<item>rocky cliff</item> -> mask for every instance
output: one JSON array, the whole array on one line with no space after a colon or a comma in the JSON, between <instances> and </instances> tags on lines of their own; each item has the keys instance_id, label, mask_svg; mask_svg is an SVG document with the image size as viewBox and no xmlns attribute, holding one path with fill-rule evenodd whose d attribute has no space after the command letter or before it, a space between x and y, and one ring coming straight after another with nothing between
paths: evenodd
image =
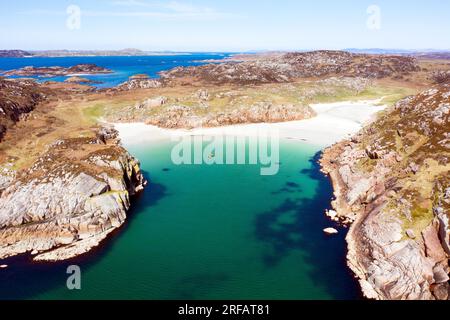
<instances>
[{"instance_id":1,"label":"rocky cliff","mask_svg":"<svg viewBox=\"0 0 450 320\"><path fill-rule=\"evenodd\" d=\"M59 140L48 146L48 150L37 159L31 167L5 179L0 186L0 259L24 253L31 253L35 260L55 261L68 259L83 254L96 246L112 232L125 222L130 204L130 197L143 189L145 182L139 167L139 162L117 143L117 133L110 129L101 129L94 138L76 138Z\"/></svg>"},{"instance_id":2,"label":"rocky cliff","mask_svg":"<svg viewBox=\"0 0 450 320\"><path fill-rule=\"evenodd\" d=\"M449 285L450 229L449 225L450 209L450 85L444 83L422 93L402 100L367 127L351 140L342 142L326 150L322 162L323 170L330 175L334 186L336 199L333 204L340 220L352 224L347 237L348 247L348 264L358 278L365 296L374 299L439 299L444 300L449 298Z\"/></svg>"}]
</instances>

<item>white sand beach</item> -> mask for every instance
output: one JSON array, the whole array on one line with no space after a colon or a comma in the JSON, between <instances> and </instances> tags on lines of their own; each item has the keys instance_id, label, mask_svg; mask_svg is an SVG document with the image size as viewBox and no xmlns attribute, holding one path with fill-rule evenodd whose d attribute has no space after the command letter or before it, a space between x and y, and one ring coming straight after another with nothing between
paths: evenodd
<instances>
[{"instance_id":1,"label":"white sand beach","mask_svg":"<svg viewBox=\"0 0 450 320\"><path fill-rule=\"evenodd\" d=\"M194 135L214 136L219 135L252 136L265 132L276 130L280 137L284 139L297 140L325 148L333 144L356 133L362 128L364 124L371 120L376 113L383 110L387 106L378 106L379 100L369 100L371 101L347 102L342 102L326 104L316 104L310 106L316 111L317 117L306 120L278 123L245 124L213 128L199 128L191 130L169 129L164 129L142 123L120 123L114 124L115 128L119 131L122 142L126 145L140 144L140 143L166 140L177 136Z\"/></svg>"}]
</instances>

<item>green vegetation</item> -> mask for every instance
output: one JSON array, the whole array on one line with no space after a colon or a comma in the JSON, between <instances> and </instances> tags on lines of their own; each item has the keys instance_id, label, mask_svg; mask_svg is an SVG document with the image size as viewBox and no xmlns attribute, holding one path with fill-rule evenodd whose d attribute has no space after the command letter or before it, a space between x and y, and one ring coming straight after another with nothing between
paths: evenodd
<instances>
[{"instance_id":1,"label":"green vegetation","mask_svg":"<svg viewBox=\"0 0 450 320\"><path fill-rule=\"evenodd\" d=\"M89 107L83 109L83 113L86 118L91 121L95 122L105 114L105 105L98 103L93 106L89 106Z\"/></svg>"}]
</instances>

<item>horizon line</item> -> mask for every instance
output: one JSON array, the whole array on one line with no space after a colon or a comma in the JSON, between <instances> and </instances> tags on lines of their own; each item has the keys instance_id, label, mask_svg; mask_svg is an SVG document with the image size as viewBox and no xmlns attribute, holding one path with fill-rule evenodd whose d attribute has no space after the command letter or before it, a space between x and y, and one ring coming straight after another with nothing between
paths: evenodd
<instances>
[{"instance_id":1,"label":"horizon line","mask_svg":"<svg viewBox=\"0 0 450 320\"><path fill-rule=\"evenodd\" d=\"M249 53L258 52L284 52L307 51L347 51L352 50L371 51L375 50L382 51L416 52L449 52L450 48L378 48L364 48L358 47L336 48L319 48L275 49L261 49L223 50L211 49L213 50L184 50L162 49L149 50L145 49L132 48L108 49L68 49L64 48L58 49L23 49L19 48L5 49L0 48L0 51L26 51L30 52L63 51L73 52L82 51L92 52L95 51L101 52L116 51L131 51L136 50L145 53L162 53L166 52L177 53L240 53L251 52Z\"/></svg>"}]
</instances>

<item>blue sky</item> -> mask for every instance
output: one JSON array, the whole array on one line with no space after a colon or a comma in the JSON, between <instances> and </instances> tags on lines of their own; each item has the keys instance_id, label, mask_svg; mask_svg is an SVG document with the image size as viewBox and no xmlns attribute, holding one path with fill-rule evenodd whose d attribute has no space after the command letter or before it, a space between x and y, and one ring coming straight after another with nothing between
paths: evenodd
<instances>
[{"instance_id":1,"label":"blue sky","mask_svg":"<svg viewBox=\"0 0 450 320\"><path fill-rule=\"evenodd\" d=\"M118 49L131 47L146 50L223 51L326 49L361 48L386 48L419 49L427 48L450 49L450 1L442 0L280 0L156 0L39 0L17 0L13 1L0 1L0 49ZM70 17L66 9L71 5L75 5L81 9L80 25L69 24L71 28L66 25ZM377 28L368 28L368 20L377 22ZM376 5L380 10L367 12L370 5Z\"/></svg>"}]
</instances>

